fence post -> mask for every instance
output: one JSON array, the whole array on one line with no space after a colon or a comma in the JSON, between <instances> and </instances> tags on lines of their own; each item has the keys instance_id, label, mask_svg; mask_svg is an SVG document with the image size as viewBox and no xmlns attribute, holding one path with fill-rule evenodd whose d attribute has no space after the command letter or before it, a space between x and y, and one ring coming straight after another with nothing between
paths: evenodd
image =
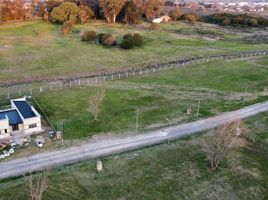
<instances>
[{"instance_id":1,"label":"fence post","mask_svg":"<svg viewBox=\"0 0 268 200\"><path fill-rule=\"evenodd\" d=\"M69 86L72 87L72 83L70 79L70 81Z\"/></svg>"},{"instance_id":2,"label":"fence post","mask_svg":"<svg viewBox=\"0 0 268 200\"><path fill-rule=\"evenodd\" d=\"M43 91L43 89L41 85L40 87L40 93L44 92Z\"/></svg>"},{"instance_id":3,"label":"fence post","mask_svg":"<svg viewBox=\"0 0 268 200\"><path fill-rule=\"evenodd\" d=\"M81 83L80 79L79 78L78 83L80 87Z\"/></svg>"},{"instance_id":4,"label":"fence post","mask_svg":"<svg viewBox=\"0 0 268 200\"><path fill-rule=\"evenodd\" d=\"M20 97L21 93L21 90L20 89L18 91Z\"/></svg>"},{"instance_id":5,"label":"fence post","mask_svg":"<svg viewBox=\"0 0 268 200\"><path fill-rule=\"evenodd\" d=\"M30 95L32 95L32 88L30 88Z\"/></svg>"},{"instance_id":6,"label":"fence post","mask_svg":"<svg viewBox=\"0 0 268 200\"><path fill-rule=\"evenodd\" d=\"M10 93L8 92L7 94L7 98L10 99Z\"/></svg>"},{"instance_id":7,"label":"fence post","mask_svg":"<svg viewBox=\"0 0 268 200\"><path fill-rule=\"evenodd\" d=\"M52 92L53 89L53 85L51 83L51 87L50 88Z\"/></svg>"}]
</instances>

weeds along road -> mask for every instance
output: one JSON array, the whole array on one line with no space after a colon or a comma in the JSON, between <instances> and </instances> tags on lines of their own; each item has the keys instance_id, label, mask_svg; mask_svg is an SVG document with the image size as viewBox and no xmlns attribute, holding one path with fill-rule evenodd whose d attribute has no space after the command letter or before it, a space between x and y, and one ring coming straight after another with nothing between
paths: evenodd
<instances>
[{"instance_id":1,"label":"weeds along road","mask_svg":"<svg viewBox=\"0 0 268 200\"><path fill-rule=\"evenodd\" d=\"M119 153L141 148L155 144L158 144L170 140L174 140L181 137L198 133L236 119L242 119L250 117L262 112L268 112L268 100L266 102L255 104L236 111L229 112L205 119L180 125L133 136L116 138L104 141L84 144L80 146L76 146L56 151L52 151L44 153L40 153L32 156L24 157L1 163L0 166L0 179L17 176L47 168L51 168L80 161Z\"/></svg>"}]
</instances>

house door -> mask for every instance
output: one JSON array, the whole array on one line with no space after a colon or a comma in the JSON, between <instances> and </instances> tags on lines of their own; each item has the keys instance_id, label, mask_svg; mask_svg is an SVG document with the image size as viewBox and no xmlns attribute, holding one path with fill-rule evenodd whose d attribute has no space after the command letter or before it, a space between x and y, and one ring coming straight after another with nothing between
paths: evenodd
<instances>
[{"instance_id":1,"label":"house door","mask_svg":"<svg viewBox=\"0 0 268 200\"><path fill-rule=\"evenodd\" d=\"M15 131L19 130L19 128L18 124L14 124L16 125L12 125L12 130Z\"/></svg>"}]
</instances>

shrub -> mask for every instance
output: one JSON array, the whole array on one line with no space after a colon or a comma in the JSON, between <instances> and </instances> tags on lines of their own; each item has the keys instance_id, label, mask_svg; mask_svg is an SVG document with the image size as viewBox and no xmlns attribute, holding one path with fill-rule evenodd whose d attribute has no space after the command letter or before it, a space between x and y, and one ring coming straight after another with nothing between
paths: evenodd
<instances>
[{"instance_id":1,"label":"shrub","mask_svg":"<svg viewBox=\"0 0 268 200\"><path fill-rule=\"evenodd\" d=\"M178 8L173 9L170 13L169 16L171 19L171 20L176 21L180 19L181 19L182 15L182 13L180 9Z\"/></svg>"},{"instance_id":2,"label":"shrub","mask_svg":"<svg viewBox=\"0 0 268 200\"><path fill-rule=\"evenodd\" d=\"M104 34L102 33L101 33L97 35L97 39L99 44L102 44L102 39Z\"/></svg>"},{"instance_id":3,"label":"shrub","mask_svg":"<svg viewBox=\"0 0 268 200\"><path fill-rule=\"evenodd\" d=\"M189 22L192 23L196 22L197 20L198 22L198 17L196 15L192 14L186 14L188 15L184 15L184 19Z\"/></svg>"},{"instance_id":4,"label":"shrub","mask_svg":"<svg viewBox=\"0 0 268 200\"><path fill-rule=\"evenodd\" d=\"M134 41L129 39L123 39L121 44L121 48L126 49L132 49L134 46Z\"/></svg>"},{"instance_id":5,"label":"shrub","mask_svg":"<svg viewBox=\"0 0 268 200\"><path fill-rule=\"evenodd\" d=\"M94 31L88 31L84 33L84 38L85 40L83 41L94 42L96 41L96 32Z\"/></svg>"},{"instance_id":6,"label":"shrub","mask_svg":"<svg viewBox=\"0 0 268 200\"><path fill-rule=\"evenodd\" d=\"M113 38L112 34L103 34L101 44L104 46L108 47L115 46L116 45L116 41L114 37Z\"/></svg>"},{"instance_id":7,"label":"shrub","mask_svg":"<svg viewBox=\"0 0 268 200\"><path fill-rule=\"evenodd\" d=\"M121 48L126 49L130 49L134 47L135 46L134 42L134 38L132 34L128 34L124 35L122 40L121 47Z\"/></svg>"},{"instance_id":8,"label":"shrub","mask_svg":"<svg viewBox=\"0 0 268 200\"><path fill-rule=\"evenodd\" d=\"M126 49L130 49L134 47L135 46L141 46L143 42L142 36L139 34L133 34L135 35L129 34L125 34L127 35L124 35L122 40L121 47L121 48Z\"/></svg>"},{"instance_id":9,"label":"shrub","mask_svg":"<svg viewBox=\"0 0 268 200\"><path fill-rule=\"evenodd\" d=\"M141 46L143 43L143 39L141 35L139 34L134 34L133 37L134 41L134 45L137 46Z\"/></svg>"}]
</instances>

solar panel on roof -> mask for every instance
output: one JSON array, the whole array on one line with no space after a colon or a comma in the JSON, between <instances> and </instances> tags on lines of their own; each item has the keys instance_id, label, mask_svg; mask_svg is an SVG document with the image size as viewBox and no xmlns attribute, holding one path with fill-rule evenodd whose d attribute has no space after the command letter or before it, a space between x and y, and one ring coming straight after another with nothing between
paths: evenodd
<instances>
[{"instance_id":1,"label":"solar panel on roof","mask_svg":"<svg viewBox=\"0 0 268 200\"><path fill-rule=\"evenodd\" d=\"M31 107L28 103L27 101L13 101L13 102L17 108L18 110L25 119L28 118L36 117L35 113L32 111Z\"/></svg>"},{"instance_id":2,"label":"solar panel on roof","mask_svg":"<svg viewBox=\"0 0 268 200\"><path fill-rule=\"evenodd\" d=\"M22 120L19 115L17 111L18 110L7 110L9 111L4 111L0 112L0 119L6 119L6 115L7 116L9 121L9 125L21 124L22 122Z\"/></svg>"}]
</instances>

